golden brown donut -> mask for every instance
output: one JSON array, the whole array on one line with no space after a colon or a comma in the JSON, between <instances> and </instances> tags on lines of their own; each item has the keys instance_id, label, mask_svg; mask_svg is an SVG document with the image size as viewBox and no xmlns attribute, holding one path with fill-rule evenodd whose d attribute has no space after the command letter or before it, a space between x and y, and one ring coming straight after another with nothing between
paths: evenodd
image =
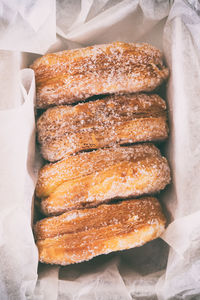
<instances>
[{"instance_id":1,"label":"golden brown donut","mask_svg":"<svg viewBox=\"0 0 200 300\"><path fill-rule=\"evenodd\" d=\"M44 158L52 162L62 159L67 155L90 149L96 149L115 144L134 143L134 142L162 140L168 137L168 131L166 111L166 104L158 95L136 94L128 94L124 95L112 95L100 100L79 104L73 107L65 106L60 106L49 109L45 112L40 117L37 123L38 139L41 144L41 150Z\"/></svg>"},{"instance_id":2,"label":"golden brown donut","mask_svg":"<svg viewBox=\"0 0 200 300\"><path fill-rule=\"evenodd\" d=\"M112 199L119 198L133 197L145 194L155 193L163 189L170 181L170 170L166 159L162 157L158 149L154 146L150 144L142 144L132 147L123 147L121 154L121 159L118 160L114 158L109 159L115 151L119 151L115 157L120 156L120 150L110 149L101 150L104 154L104 158L102 155L102 163L95 165L96 164L95 160L89 160L90 164L95 164L88 172L86 171L81 173L77 170L70 180L69 172L61 171L63 174L57 182L57 187L53 186L53 190L47 198L42 199L41 204L41 210L46 215L57 215L70 210L87 208L96 206L104 202L108 202ZM61 165L57 164L58 170ZM50 189L51 187L51 179L50 181ZM90 158L88 155L86 159ZM68 180L64 180L68 177Z\"/></svg>"},{"instance_id":3,"label":"golden brown donut","mask_svg":"<svg viewBox=\"0 0 200 300\"><path fill-rule=\"evenodd\" d=\"M50 106L73 103L87 98L94 95L116 93L128 93L144 91L152 91L164 81L168 76L168 70L163 64L162 55L160 51L151 45L143 43L132 43L114 42L114 43L102 45L96 45L84 48L59 52L45 55L34 62L31 67L35 72L36 77L37 95L37 108L46 108Z\"/></svg>"},{"instance_id":4,"label":"golden brown donut","mask_svg":"<svg viewBox=\"0 0 200 300\"><path fill-rule=\"evenodd\" d=\"M55 163L50 163L41 168L39 172L38 179L36 187L36 193L37 197L42 198L49 196L57 187L66 181L84 177L91 174L94 174L118 163L125 161L136 160L140 160L148 156L160 156L160 150L152 144L148 143L143 144L138 144L133 146L125 147L120 147L101 149L95 151L79 153L79 154L68 157Z\"/></svg>"},{"instance_id":5,"label":"golden brown donut","mask_svg":"<svg viewBox=\"0 0 200 300\"><path fill-rule=\"evenodd\" d=\"M152 197L144 198L126 201L115 204L103 205L91 209L77 210L63 214L57 217L46 218L36 223L35 228L36 241L39 252L39 260L44 263L65 265L82 262L101 254L106 254L115 251L127 249L140 246L147 242L160 236L164 230L166 220L162 212L161 207L157 199Z\"/></svg>"}]
</instances>

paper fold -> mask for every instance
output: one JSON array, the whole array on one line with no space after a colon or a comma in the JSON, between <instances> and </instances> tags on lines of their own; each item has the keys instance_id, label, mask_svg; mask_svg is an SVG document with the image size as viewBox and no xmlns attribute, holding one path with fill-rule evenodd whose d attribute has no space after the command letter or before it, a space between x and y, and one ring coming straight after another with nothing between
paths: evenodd
<instances>
[{"instance_id":1,"label":"paper fold","mask_svg":"<svg viewBox=\"0 0 200 300\"><path fill-rule=\"evenodd\" d=\"M52 44L56 42L56 4L55 0L33 1L35 0L21 1L17 1L13 0L9 1L2 0L0 3L0 49L7 50L26 52L31 52L35 53L44 54Z\"/></svg>"},{"instance_id":2,"label":"paper fold","mask_svg":"<svg viewBox=\"0 0 200 300\"><path fill-rule=\"evenodd\" d=\"M24 97L21 97L20 90L15 102L19 106L9 109L0 111L0 138L1 144L0 167L0 201L1 205L0 228L0 247L1 251L0 264L1 273L0 276L0 286L1 296L5 299L12 297L15 299L26 299L26 296L33 294L37 278L37 265L38 257L31 226L31 207L34 190L34 185L32 172L34 160L35 131L34 108L34 100L35 90L34 75L32 70L25 70L25 77L23 80L24 85L23 89ZM7 91L9 95L11 89L17 86L16 83L9 84ZM20 75L15 79L19 85L19 79ZM5 62L1 62L9 65L6 59ZM28 90L25 89L29 86Z\"/></svg>"}]
</instances>

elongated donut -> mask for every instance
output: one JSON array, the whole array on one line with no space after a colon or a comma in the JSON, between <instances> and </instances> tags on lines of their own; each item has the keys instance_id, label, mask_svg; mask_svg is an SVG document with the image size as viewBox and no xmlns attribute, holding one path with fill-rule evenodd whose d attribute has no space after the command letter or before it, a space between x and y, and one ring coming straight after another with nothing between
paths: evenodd
<instances>
[{"instance_id":1,"label":"elongated donut","mask_svg":"<svg viewBox=\"0 0 200 300\"><path fill-rule=\"evenodd\" d=\"M161 51L150 45L143 43L132 43L114 42L114 43L102 45L96 45L84 48L59 52L45 55L34 62L31 67L35 72L36 77L37 95L37 108L46 108L50 106L57 105L74 103L94 95L116 93L128 93L144 91L152 91L164 81L168 76L168 70L163 64Z\"/></svg>"},{"instance_id":2,"label":"elongated donut","mask_svg":"<svg viewBox=\"0 0 200 300\"><path fill-rule=\"evenodd\" d=\"M65 265L82 262L90 259L98 255L140 246L147 242L160 236L164 230L166 220L163 214L159 203L157 199L152 197L124 201L116 204L102 205L95 208L78 211L77 210L63 214L57 217L46 218L36 223L35 228L35 235L39 252L39 260L44 263Z\"/></svg>"},{"instance_id":3,"label":"elongated donut","mask_svg":"<svg viewBox=\"0 0 200 300\"><path fill-rule=\"evenodd\" d=\"M60 106L48 109L39 119L37 123L38 139L41 145L42 154L45 159L53 162L62 159L67 155L90 149L96 149L115 144L134 143L134 142L164 140L168 137L168 131L166 109L166 104L158 95L136 94L128 94L124 95L115 95L109 96L103 99L79 104L73 107L65 106Z\"/></svg>"},{"instance_id":4,"label":"elongated donut","mask_svg":"<svg viewBox=\"0 0 200 300\"><path fill-rule=\"evenodd\" d=\"M86 208L96 206L104 202L108 202L113 199L120 198L133 197L145 194L155 193L163 189L170 181L170 170L166 159L162 157L158 149L155 150L155 146L148 144L142 144L129 148L124 146L121 152L121 160L109 159L115 151L115 149L109 150L103 150L104 156L102 164L103 168L101 168L100 164L95 165L91 159L90 162L95 167L90 169L90 174L86 171L81 174L73 175L71 179L65 180L70 173L61 175L61 180L49 195L49 196L41 200L41 210L46 215L57 215L69 210ZM116 150L119 151L116 156L120 156L120 150ZM90 159L88 155L86 159ZM59 169L61 165L57 165Z\"/></svg>"},{"instance_id":5,"label":"elongated donut","mask_svg":"<svg viewBox=\"0 0 200 300\"><path fill-rule=\"evenodd\" d=\"M148 143L138 144L133 146L125 147L117 147L95 150L97 151L79 153L79 154L68 157L55 163L50 163L45 165L39 172L38 179L36 187L36 194L38 198L43 198L47 197L60 185L66 181L73 180L78 178L82 178L88 175L96 173L116 164L125 161L136 160L141 160L148 156L154 157L160 156L160 150L152 144Z\"/></svg>"}]
</instances>

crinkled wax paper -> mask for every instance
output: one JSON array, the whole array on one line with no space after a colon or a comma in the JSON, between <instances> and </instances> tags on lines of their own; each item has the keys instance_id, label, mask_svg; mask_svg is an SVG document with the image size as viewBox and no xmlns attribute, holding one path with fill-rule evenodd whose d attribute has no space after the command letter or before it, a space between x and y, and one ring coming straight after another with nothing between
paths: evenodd
<instances>
[{"instance_id":1,"label":"crinkled wax paper","mask_svg":"<svg viewBox=\"0 0 200 300\"><path fill-rule=\"evenodd\" d=\"M0 262L0 294L2 299L22 299L95 300L164 299L200 299L200 181L200 117L200 6L198 1L175 0L174 2L165 0L85 0L75 1L71 0L45 1L0 1L0 42L0 49L25 51L42 54L46 51L54 51L119 40L131 42L138 41L149 42L163 50L170 70L170 79L167 86L170 128L171 132L166 148L172 171L173 183L166 192L161 193L160 198L169 215L170 223L161 239L150 242L142 247L98 257L88 262L64 267L40 265L37 272L38 259L31 228L31 206L36 176L34 171L38 162L34 157L34 79L32 71L27 69L18 74L20 64L25 66L25 56L15 52L0 51L0 74L1 78L0 123L0 155L1 162L0 177L1 212L0 219L0 247L1 251ZM36 56L30 53L26 58L30 63ZM57 30L57 39L54 38Z\"/></svg>"}]
</instances>

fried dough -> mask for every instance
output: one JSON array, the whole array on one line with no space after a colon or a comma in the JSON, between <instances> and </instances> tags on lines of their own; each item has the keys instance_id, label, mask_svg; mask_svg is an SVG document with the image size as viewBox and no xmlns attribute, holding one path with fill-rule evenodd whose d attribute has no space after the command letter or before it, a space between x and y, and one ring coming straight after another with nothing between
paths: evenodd
<instances>
[{"instance_id":1,"label":"fried dough","mask_svg":"<svg viewBox=\"0 0 200 300\"><path fill-rule=\"evenodd\" d=\"M163 64L161 51L150 45L143 43L132 43L114 42L114 43L102 45L96 45L84 48L64 51L45 55L34 62L30 67L35 71L37 92L37 108L46 108L50 106L57 105L74 103L80 100L83 100L94 95L117 93L127 93L145 91L152 91L164 81L168 76L169 71Z\"/></svg>"},{"instance_id":2,"label":"fried dough","mask_svg":"<svg viewBox=\"0 0 200 300\"><path fill-rule=\"evenodd\" d=\"M42 199L41 204L41 210L46 215L57 215L69 210L86 208L96 206L104 202L108 202L113 199L120 198L133 197L145 194L155 193L163 189L170 181L170 170L166 159L162 157L159 151L154 145L148 144L142 144L131 147L124 147L121 149L107 149L97 152L97 160L88 160L92 166L89 170L82 171L82 174L75 171L70 180L70 170L66 173L67 165L70 161L65 161L56 187L52 178L46 186L46 191L53 186L53 190L47 198ZM62 165L60 161L56 166L50 167L50 174L53 169L57 172ZM76 165L76 159L72 165L73 170ZM83 159L82 166L88 165ZM90 157L89 153L85 157L87 161ZM95 152L90 155L95 158ZM48 168L46 174L48 178ZM98 160L99 157L103 160Z\"/></svg>"},{"instance_id":3,"label":"fried dough","mask_svg":"<svg viewBox=\"0 0 200 300\"><path fill-rule=\"evenodd\" d=\"M161 209L160 205L157 199L152 197L124 201L116 204L102 205L91 209L77 210L63 214L57 217L46 218L36 223L35 228L35 233L39 254L40 261L44 263L65 265L82 262L90 259L97 255L109 253L113 251L123 250L143 245L145 243L160 236L164 230L166 221Z\"/></svg>"},{"instance_id":4,"label":"fried dough","mask_svg":"<svg viewBox=\"0 0 200 300\"><path fill-rule=\"evenodd\" d=\"M36 186L36 193L37 197L42 198L49 196L57 187L66 181L75 179L83 177L98 172L115 164L125 161L136 160L140 160L148 156L160 156L160 150L152 144L148 143L143 144L138 144L133 146L125 147L120 147L101 149L95 151L79 153L79 154L68 157L55 163L50 163L41 168L39 172L38 179Z\"/></svg>"},{"instance_id":5,"label":"fried dough","mask_svg":"<svg viewBox=\"0 0 200 300\"><path fill-rule=\"evenodd\" d=\"M162 140L167 138L168 132L166 109L166 104L158 95L136 94L129 94L125 95L116 95L108 96L103 99L79 104L73 107L65 106L60 106L49 109L41 115L37 123L38 139L41 145L42 154L45 159L53 162L62 159L67 155L90 149L96 149L116 144L132 143L136 142Z\"/></svg>"}]
</instances>

